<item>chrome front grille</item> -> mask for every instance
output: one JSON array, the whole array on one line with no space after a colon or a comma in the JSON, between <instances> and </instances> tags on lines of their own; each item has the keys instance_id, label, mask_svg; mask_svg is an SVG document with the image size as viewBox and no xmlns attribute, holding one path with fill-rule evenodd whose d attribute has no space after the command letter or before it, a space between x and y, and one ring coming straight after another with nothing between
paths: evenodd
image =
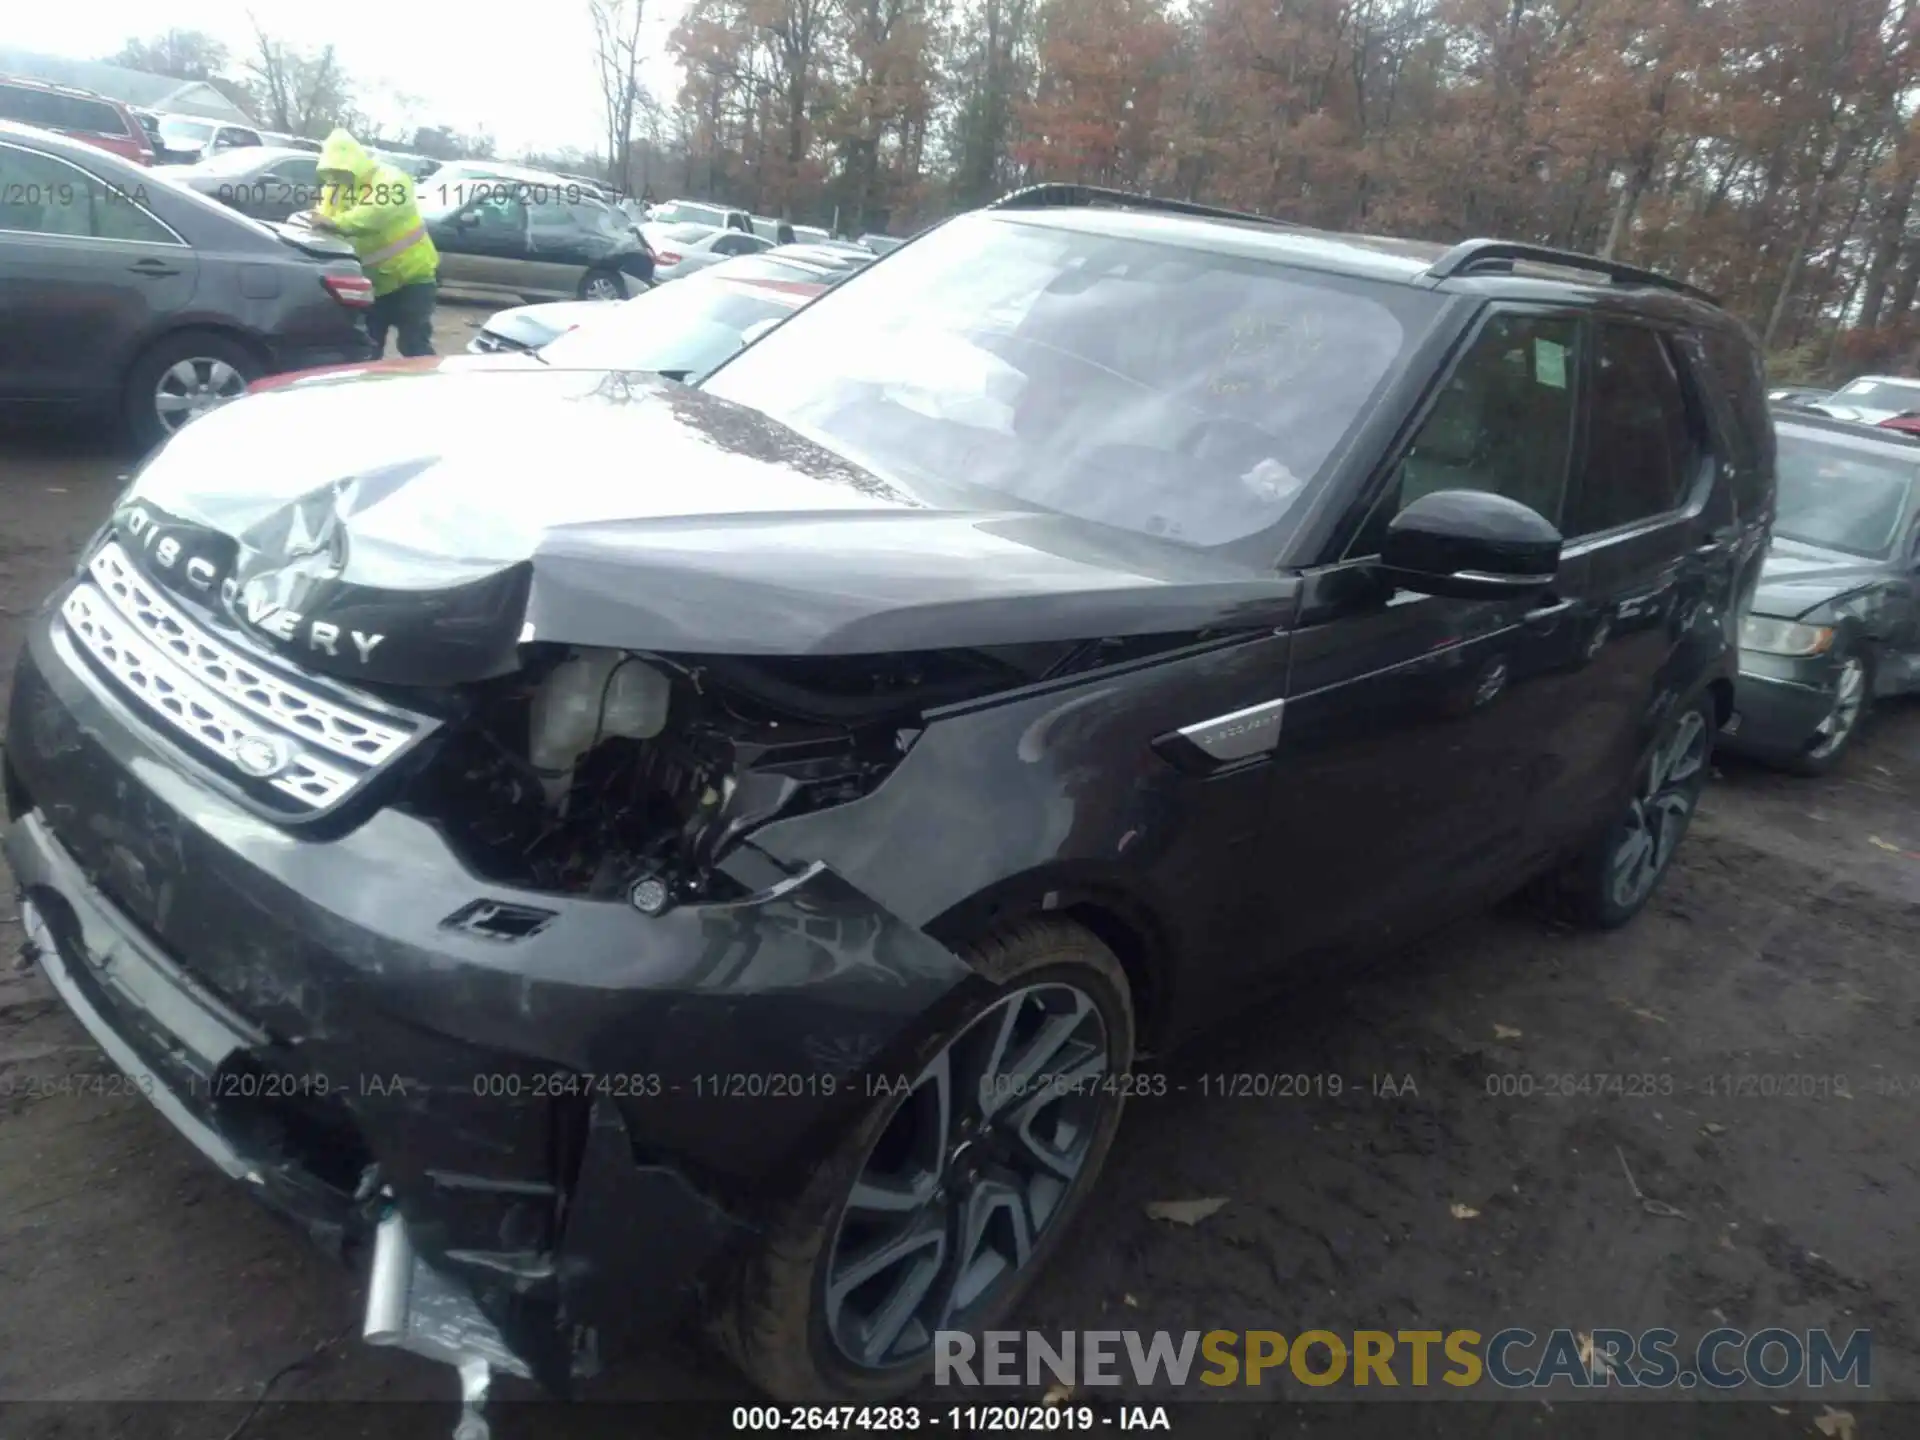
<instances>
[{"instance_id":1,"label":"chrome front grille","mask_svg":"<svg viewBox=\"0 0 1920 1440\"><path fill-rule=\"evenodd\" d=\"M303 811L321 811L338 803L413 740L420 726L368 702L356 703L324 694L266 669L192 619L138 573L117 543L107 542L88 564L88 578L77 583L61 607L68 629L92 660L136 699L155 722L209 754L233 777L270 787Z\"/></svg>"}]
</instances>

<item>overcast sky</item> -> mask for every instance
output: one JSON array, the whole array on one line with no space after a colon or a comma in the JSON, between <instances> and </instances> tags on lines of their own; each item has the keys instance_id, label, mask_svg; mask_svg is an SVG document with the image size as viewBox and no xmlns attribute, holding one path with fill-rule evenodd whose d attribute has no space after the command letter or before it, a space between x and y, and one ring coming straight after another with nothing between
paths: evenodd
<instances>
[{"instance_id":1,"label":"overcast sky","mask_svg":"<svg viewBox=\"0 0 1920 1440\"><path fill-rule=\"evenodd\" d=\"M69 0L38 4L15 0L7 8L4 39L11 46L88 59L106 58L131 37L150 38L168 28L203 30L225 43L237 59L253 47L249 8L269 34L305 48L331 43L364 98L362 108L387 123L442 124L467 132L485 126L505 155L572 145L598 152L603 127L587 0L553 0L539 7L507 4L458 7L394 0L179 0L159 7L146 0ZM687 0L648 0L649 45L655 55L646 79L669 105L679 80L663 54L666 37ZM394 96L414 96L418 104L403 114Z\"/></svg>"}]
</instances>

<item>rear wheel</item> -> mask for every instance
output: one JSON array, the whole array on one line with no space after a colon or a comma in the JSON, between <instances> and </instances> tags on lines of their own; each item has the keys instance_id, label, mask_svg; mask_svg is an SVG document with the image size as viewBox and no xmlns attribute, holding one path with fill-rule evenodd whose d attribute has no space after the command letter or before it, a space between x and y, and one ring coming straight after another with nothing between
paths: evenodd
<instances>
[{"instance_id":1,"label":"rear wheel","mask_svg":"<svg viewBox=\"0 0 1920 1440\"><path fill-rule=\"evenodd\" d=\"M190 331L162 338L138 358L130 370L123 395L123 413L137 443L148 449L164 441L194 418L245 394L248 385L266 369L257 357L243 345L214 333Z\"/></svg>"},{"instance_id":2,"label":"rear wheel","mask_svg":"<svg viewBox=\"0 0 1920 1440\"><path fill-rule=\"evenodd\" d=\"M578 289L579 298L585 300L617 300L626 298L627 287L623 276L616 272L601 270L591 270L583 277Z\"/></svg>"},{"instance_id":3,"label":"rear wheel","mask_svg":"<svg viewBox=\"0 0 1920 1440\"><path fill-rule=\"evenodd\" d=\"M1567 918L1596 928L1609 929L1625 925L1645 906L1663 878L1692 819L1708 775L1716 717L1712 698L1703 695L1669 718L1641 768L1635 787L1622 812L1601 838L1563 871L1557 891L1558 907Z\"/></svg>"},{"instance_id":4,"label":"rear wheel","mask_svg":"<svg viewBox=\"0 0 1920 1440\"><path fill-rule=\"evenodd\" d=\"M1834 769L1852 746L1864 724L1871 702L1873 678L1872 658L1863 652L1853 651L1842 654L1835 682L1833 704L1804 751L1789 762L1789 768L1804 775L1822 775Z\"/></svg>"},{"instance_id":5,"label":"rear wheel","mask_svg":"<svg viewBox=\"0 0 1920 1440\"><path fill-rule=\"evenodd\" d=\"M1111 951L1076 924L1051 921L1020 925L973 949L968 958L1001 986L975 1011L923 1047L899 1094L883 1099L838 1147L800 1197L770 1226L764 1246L748 1260L714 1326L720 1344L755 1383L782 1401L886 1397L910 1390L931 1370L936 1331L991 1329L1011 1312L1051 1254L1100 1173L1120 1117L1123 1077L1133 1060L1134 1022L1125 976Z\"/></svg>"}]
</instances>

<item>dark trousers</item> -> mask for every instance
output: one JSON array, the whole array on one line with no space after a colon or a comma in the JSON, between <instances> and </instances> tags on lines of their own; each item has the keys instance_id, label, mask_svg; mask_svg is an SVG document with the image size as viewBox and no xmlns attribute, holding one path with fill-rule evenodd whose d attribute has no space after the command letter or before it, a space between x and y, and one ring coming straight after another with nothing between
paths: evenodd
<instances>
[{"instance_id":1,"label":"dark trousers","mask_svg":"<svg viewBox=\"0 0 1920 1440\"><path fill-rule=\"evenodd\" d=\"M400 356L433 356L432 325L437 293L437 283L428 281L404 286L375 298L367 319L367 328L377 358L385 355L387 337L390 328L398 331L397 345Z\"/></svg>"}]
</instances>

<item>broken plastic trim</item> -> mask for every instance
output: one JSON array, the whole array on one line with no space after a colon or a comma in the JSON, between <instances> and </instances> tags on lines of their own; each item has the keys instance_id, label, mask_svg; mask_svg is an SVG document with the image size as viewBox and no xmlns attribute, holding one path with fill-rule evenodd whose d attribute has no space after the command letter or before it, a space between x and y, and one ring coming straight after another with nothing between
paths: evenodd
<instances>
[{"instance_id":1,"label":"broken plastic trim","mask_svg":"<svg viewBox=\"0 0 1920 1440\"><path fill-rule=\"evenodd\" d=\"M495 1326L480 1310L465 1287L434 1270L416 1253L401 1215L391 1208L377 1226L362 1333L367 1344L402 1349L461 1368L476 1359L499 1371L530 1379L530 1369L505 1343Z\"/></svg>"}]
</instances>

